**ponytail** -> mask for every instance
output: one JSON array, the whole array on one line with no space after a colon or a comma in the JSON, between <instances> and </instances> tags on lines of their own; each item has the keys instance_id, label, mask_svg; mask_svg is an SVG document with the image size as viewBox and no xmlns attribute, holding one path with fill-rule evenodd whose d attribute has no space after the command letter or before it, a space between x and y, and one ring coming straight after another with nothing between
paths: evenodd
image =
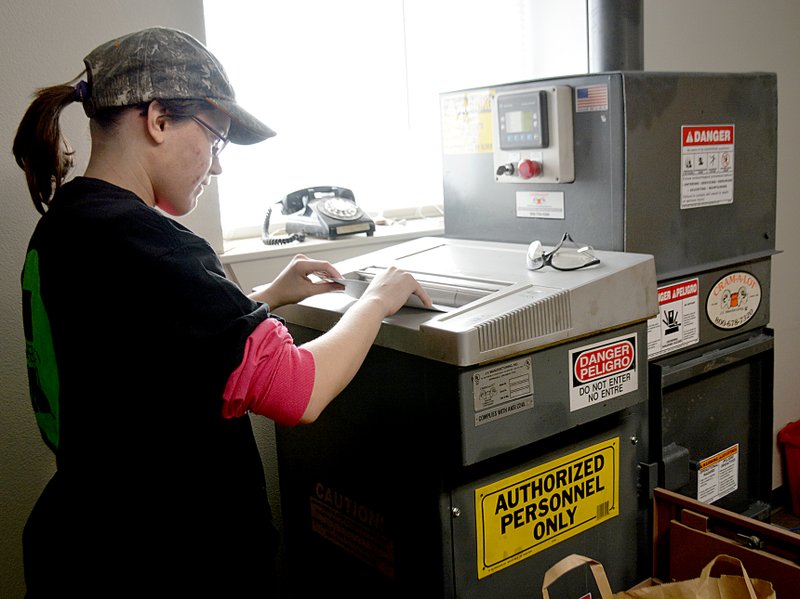
<instances>
[{"instance_id":1,"label":"ponytail","mask_svg":"<svg viewBox=\"0 0 800 599\"><path fill-rule=\"evenodd\" d=\"M73 157L74 152L68 141L62 134L59 119L63 108L80 99L76 94L76 89L69 85L65 84L40 89L23 117L16 134L13 145L13 151L17 164L24 170L29 191L35 207L39 213L44 214L55 193L63 183L74 164Z\"/></svg>"}]
</instances>

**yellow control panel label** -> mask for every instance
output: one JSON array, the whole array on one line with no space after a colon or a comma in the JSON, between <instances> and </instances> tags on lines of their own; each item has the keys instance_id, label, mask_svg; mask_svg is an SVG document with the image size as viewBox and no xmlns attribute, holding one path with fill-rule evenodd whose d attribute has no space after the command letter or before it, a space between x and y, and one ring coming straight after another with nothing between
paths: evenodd
<instances>
[{"instance_id":1,"label":"yellow control panel label","mask_svg":"<svg viewBox=\"0 0 800 599\"><path fill-rule=\"evenodd\" d=\"M492 131L492 112L491 107L494 90L475 91L453 94L442 97L441 102L441 119L443 154L465 154L488 153L493 152Z\"/></svg>"},{"instance_id":2,"label":"yellow control panel label","mask_svg":"<svg viewBox=\"0 0 800 599\"><path fill-rule=\"evenodd\" d=\"M619 514L619 438L616 437L539 466L476 489L475 496L477 539L477 564L478 578L482 579L562 541L589 529L606 520Z\"/></svg>"}]
</instances>

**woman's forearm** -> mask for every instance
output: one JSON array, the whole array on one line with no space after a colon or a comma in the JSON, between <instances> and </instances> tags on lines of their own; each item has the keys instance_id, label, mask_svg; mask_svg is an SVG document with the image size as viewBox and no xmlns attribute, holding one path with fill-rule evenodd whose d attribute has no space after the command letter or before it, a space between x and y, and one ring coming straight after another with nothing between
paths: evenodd
<instances>
[{"instance_id":1,"label":"woman's forearm","mask_svg":"<svg viewBox=\"0 0 800 599\"><path fill-rule=\"evenodd\" d=\"M331 401L342 391L355 375L362 364L379 331L386 309L378 298L363 298L350 307L340 320L331 330L319 337L302 345L315 356L315 379L310 401L301 421L303 423L313 422Z\"/></svg>"}]
</instances>

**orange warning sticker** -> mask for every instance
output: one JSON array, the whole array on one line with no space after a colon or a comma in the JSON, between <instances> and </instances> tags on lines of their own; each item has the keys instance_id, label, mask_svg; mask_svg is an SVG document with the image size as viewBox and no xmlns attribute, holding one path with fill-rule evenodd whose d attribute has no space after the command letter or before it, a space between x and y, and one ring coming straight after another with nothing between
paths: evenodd
<instances>
[{"instance_id":1,"label":"orange warning sticker","mask_svg":"<svg viewBox=\"0 0 800 599\"><path fill-rule=\"evenodd\" d=\"M739 444L734 444L726 449L700 461L698 467L697 499L704 503L711 503L720 499L738 489L739 448Z\"/></svg>"}]
</instances>

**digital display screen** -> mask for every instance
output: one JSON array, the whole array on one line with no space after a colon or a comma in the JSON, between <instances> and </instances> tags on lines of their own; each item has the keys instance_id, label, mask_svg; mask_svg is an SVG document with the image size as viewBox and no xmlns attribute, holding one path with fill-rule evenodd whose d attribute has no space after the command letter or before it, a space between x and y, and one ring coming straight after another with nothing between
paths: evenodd
<instances>
[{"instance_id":1,"label":"digital display screen","mask_svg":"<svg viewBox=\"0 0 800 599\"><path fill-rule=\"evenodd\" d=\"M497 103L500 147L504 150L511 150L533 148L542 148L548 146L547 98L545 92L540 89L528 92L514 93L498 96Z\"/></svg>"},{"instance_id":2,"label":"digital display screen","mask_svg":"<svg viewBox=\"0 0 800 599\"><path fill-rule=\"evenodd\" d=\"M534 114L529 111L512 111L505 114L505 128L508 133L518 133L529 132L533 130Z\"/></svg>"}]
</instances>

